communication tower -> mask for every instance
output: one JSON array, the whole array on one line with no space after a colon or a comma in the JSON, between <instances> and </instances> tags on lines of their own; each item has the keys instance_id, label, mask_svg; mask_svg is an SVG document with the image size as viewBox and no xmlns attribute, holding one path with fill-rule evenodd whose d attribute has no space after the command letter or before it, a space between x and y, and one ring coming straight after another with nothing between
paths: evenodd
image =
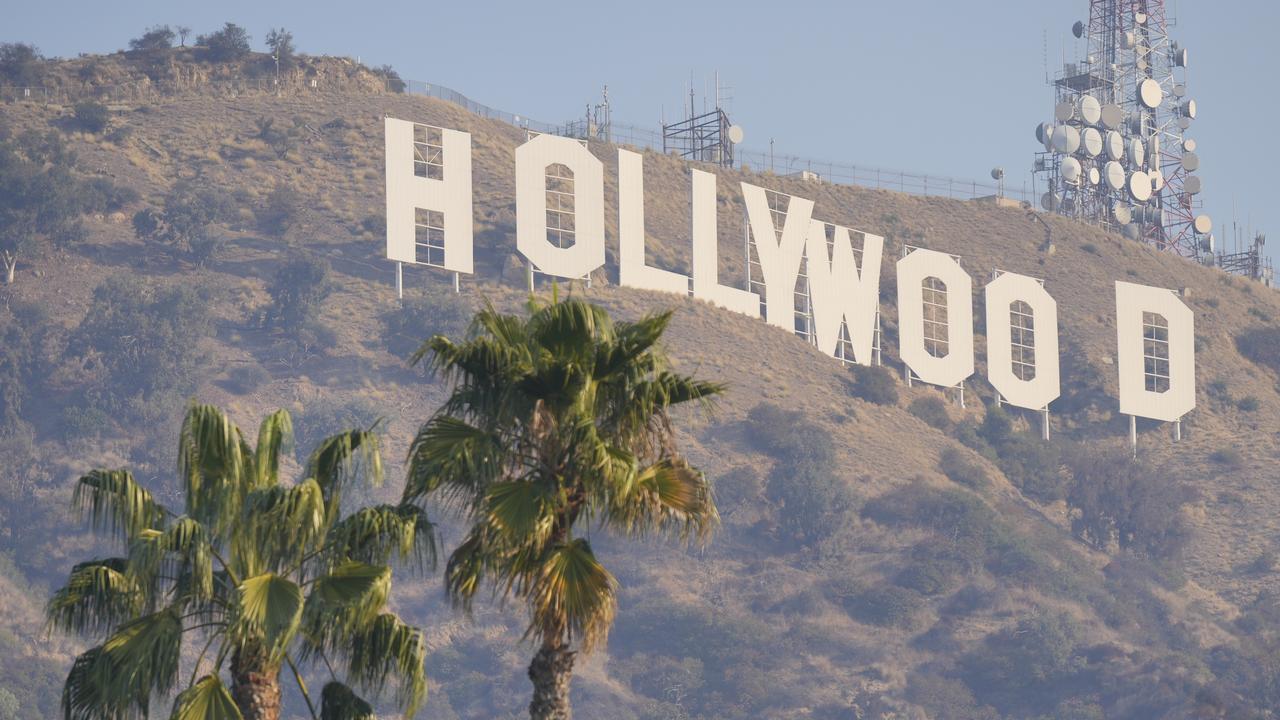
<instances>
[{"instance_id":1,"label":"communication tower","mask_svg":"<svg viewBox=\"0 0 1280 720\"><path fill-rule=\"evenodd\" d=\"M694 161L714 163L726 167L734 167L734 148L744 140L743 128L731 123L720 96L721 87L717 75L716 84L716 100L714 109L707 110L704 103L704 112L698 113L694 90L690 87L689 93L688 116L683 120L670 124L663 122L663 152Z\"/></svg>"},{"instance_id":2,"label":"communication tower","mask_svg":"<svg viewBox=\"0 0 1280 720\"><path fill-rule=\"evenodd\" d=\"M1088 43L1085 58L1066 64L1052 83L1057 98L1052 119L1036 127L1036 137L1045 150L1036 154L1033 173L1047 175L1047 189L1040 201L1044 209L1117 229L1127 236L1191 258L1206 259L1212 254L1208 239L1213 222L1200 212L1203 184L1196 172L1200 166L1195 140L1189 135L1198 107L1187 91L1188 50L1171 39L1167 30L1175 24L1166 11L1164 0L1090 0L1089 21L1074 24L1072 34Z\"/></svg>"}]
</instances>

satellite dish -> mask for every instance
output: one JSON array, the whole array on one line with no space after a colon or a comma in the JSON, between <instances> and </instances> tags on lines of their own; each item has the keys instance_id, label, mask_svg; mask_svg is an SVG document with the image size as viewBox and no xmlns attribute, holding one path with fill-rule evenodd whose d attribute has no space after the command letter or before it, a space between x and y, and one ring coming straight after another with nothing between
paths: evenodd
<instances>
[{"instance_id":1,"label":"satellite dish","mask_svg":"<svg viewBox=\"0 0 1280 720\"><path fill-rule=\"evenodd\" d=\"M1148 174L1151 180L1153 193L1158 193L1165 187L1165 180L1162 171L1158 169L1154 169L1148 172Z\"/></svg>"},{"instance_id":2,"label":"satellite dish","mask_svg":"<svg viewBox=\"0 0 1280 720\"><path fill-rule=\"evenodd\" d=\"M1053 127L1050 123L1042 122L1037 125L1035 132L1036 140L1042 144L1046 143L1051 134L1045 131Z\"/></svg>"},{"instance_id":3,"label":"satellite dish","mask_svg":"<svg viewBox=\"0 0 1280 720\"><path fill-rule=\"evenodd\" d=\"M1072 27L1072 32L1075 38L1079 39L1083 37L1085 27L1083 21L1076 21Z\"/></svg>"},{"instance_id":4,"label":"satellite dish","mask_svg":"<svg viewBox=\"0 0 1280 720\"><path fill-rule=\"evenodd\" d=\"M1072 104L1067 102L1059 103L1055 106L1055 120L1064 123L1072 119L1074 115L1074 108Z\"/></svg>"},{"instance_id":5,"label":"satellite dish","mask_svg":"<svg viewBox=\"0 0 1280 720\"><path fill-rule=\"evenodd\" d=\"M728 130L728 138L730 142L736 145L742 143L745 135L742 127L738 125L731 125Z\"/></svg>"},{"instance_id":6,"label":"satellite dish","mask_svg":"<svg viewBox=\"0 0 1280 720\"><path fill-rule=\"evenodd\" d=\"M1080 98L1079 114L1082 120L1087 124L1092 125L1096 125L1099 121L1101 117L1101 105L1097 99L1089 95L1085 95Z\"/></svg>"},{"instance_id":7,"label":"satellite dish","mask_svg":"<svg viewBox=\"0 0 1280 720\"><path fill-rule=\"evenodd\" d=\"M1064 154L1070 154L1076 152L1080 145L1080 133L1076 128L1069 125L1060 125L1055 128L1052 138L1053 149L1057 152Z\"/></svg>"},{"instance_id":8,"label":"satellite dish","mask_svg":"<svg viewBox=\"0 0 1280 720\"><path fill-rule=\"evenodd\" d=\"M1182 104L1181 108L1183 116L1190 119L1196 119L1197 108L1195 100L1187 100Z\"/></svg>"},{"instance_id":9,"label":"satellite dish","mask_svg":"<svg viewBox=\"0 0 1280 720\"><path fill-rule=\"evenodd\" d=\"M1216 251L1216 238L1211 232L1204 240L1203 247L1207 252L1212 253Z\"/></svg>"},{"instance_id":10,"label":"satellite dish","mask_svg":"<svg viewBox=\"0 0 1280 720\"><path fill-rule=\"evenodd\" d=\"M1049 211L1055 211L1058 209L1060 202L1058 195L1053 192L1047 192L1042 195L1041 203L1044 210Z\"/></svg>"},{"instance_id":11,"label":"satellite dish","mask_svg":"<svg viewBox=\"0 0 1280 720\"><path fill-rule=\"evenodd\" d=\"M1189 152L1196 152L1197 144L1195 140L1190 138L1185 138L1182 143L1183 150Z\"/></svg>"},{"instance_id":12,"label":"satellite dish","mask_svg":"<svg viewBox=\"0 0 1280 720\"><path fill-rule=\"evenodd\" d=\"M1044 127L1044 140L1042 141L1046 151L1053 151L1053 136L1056 130L1056 126L1046 123Z\"/></svg>"},{"instance_id":13,"label":"satellite dish","mask_svg":"<svg viewBox=\"0 0 1280 720\"><path fill-rule=\"evenodd\" d=\"M1212 219L1206 214L1202 214L1195 217L1193 224L1194 229L1197 233L1204 234L1210 233L1212 229Z\"/></svg>"},{"instance_id":14,"label":"satellite dish","mask_svg":"<svg viewBox=\"0 0 1280 720\"><path fill-rule=\"evenodd\" d=\"M1143 166L1145 157L1145 151L1144 146L1141 140L1137 138L1130 139L1128 157L1132 167L1138 168Z\"/></svg>"},{"instance_id":15,"label":"satellite dish","mask_svg":"<svg viewBox=\"0 0 1280 720\"><path fill-rule=\"evenodd\" d=\"M993 180L999 180L1003 179L1004 175L1004 170L1000 167L995 167L990 173Z\"/></svg>"},{"instance_id":16,"label":"satellite dish","mask_svg":"<svg viewBox=\"0 0 1280 720\"><path fill-rule=\"evenodd\" d=\"M1106 104L1101 107L1100 114L1100 118L1103 125L1107 128L1113 130L1118 129L1123 122L1124 116L1123 110L1118 105L1112 104Z\"/></svg>"},{"instance_id":17,"label":"satellite dish","mask_svg":"<svg viewBox=\"0 0 1280 720\"><path fill-rule=\"evenodd\" d=\"M1112 209L1115 220L1122 225L1128 225L1132 220L1132 211L1128 204L1120 202L1115 202Z\"/></svg>"},{"instance_id":18,"label":"satellite dish","mask_svg":"<svg viewBox=\"0 0 1280 720\"><path fill-rule=\"evenodd\" d=\"M1120 133L1113 130L1107 133L1104 144L1107 157L1111 160L1116 161L1121 160L1124 156L1124 141L1123 137Z\"/></svg>"},{"instance_id":19,"label":"satellite dish","mask_svg":"<svg viewBox=\"0 0 1280 720\"><path fill-rule=\"evenodd\" d=\"M1137 43L1136 34L1130 30L1124 33L1123 44L1126 49L1133 49Z\"/></svg>"},{"instance_id":20,"label":"satellite dish","mask_svg":"<svg viewBox=\"0 0 1280 720\"><path fill-rule=\"evenodd\" d=\"M1137 88L1137 99L1144 106L1151 109L1158 108L1163 99L1163 90L1160 85L1156 80L1149 78L1145 78L1138 83Z\"/></svg>"},{"instance_id":21,"label":"satellite dish","mask_svg":"<svg viewBox=\"0 0 1280 720\"><path fill-rule=\"evenodd\" d=\"M1152 185L1150 177L1144 172L1139 170L1130 175L1128 183L1128 189L1131 197L1136 201L1140 203L1145 203L1151 198L1152 192Z\"/></svg>"},{"instance_id":22,"label":"satellite dish","mask_svg":"<svg viewBox=\"0 0 1280 720\"><path fill-rule=\"evenodd\" d=\"M1187 117L1183 116L1178 119L1177 123L1180 129L1185 130L1189 129L1191 125L1191 119Z\"/></svg>"},{"instance_id":23,"label":"satellite dish","mask_svg":"<svg viewBox=\"0 0 1280 720\"><path fill-rule=\"evenodd\" d=\"M1198 155L1193 152L1185 152L1182 157L1182 165L1183 169L1189 172L1193 172L1199 169L1200 165Z\"/></svg>"},{"instance_id":24,"label":"satellite dish","mask_svg":"<svg viewBox=\"0 0 1280 720\"><path fill-rule=\"evenodd\" d=\"M1134 16L1135 24L1142 25L1146 24L1148 17L1146 13L1140 12L1135 12Z\"/></svg>"},{"instance_id":25,"label":"satellite dish","mask_svg":"<svg viewBox=\"0 0 1280 720\"><path fill-rule=\"evenodd\" d=\"M1174 65L1177 67L1188 68L1188 49L1175 49L1173 56Z\"/></svg>"},{"instance_id":26,"label":"satellite dish","mask_svg":"<svg viewBox=\"0 0 1280 720\"><path fill-rule=\"evenodd\" d=\"M1113 161L1107 163L1104 167L1104 178L1108 187L1114 191L1122 190L1125 186L1125 172L1123 166L1118 162Z\"/></svg>"},{"instance_id":27,"label":"satellite dish","mask_svg":"<svg viewBox=\"0 0 1280 720\"><path fill-rule=\"evenodd\" d=\"M1092 166L1088 171L1089 184L1095 186L1099 185L1101 181L1101 174L1098 168Z\"/></svg>"},{"instance_id":28,"label":"satellite dish","mask_svg":"<svg viewBox=\"0 0 1280 720\"><path fill-rule=\"evenodd\" d=\"M1085 154L1089 157L1095 157L1103 152L1103 138L1099 131L1091 127L1085 129L1082 135L1081 146Z\"/></svg>"},{"instance_id":29,"label":"satellite dish","mask_svg":"<svg viewBox=\"0 0 1280 720\"><path fill-rule=\"evenodd\" d=\"M1201 178L1197 176L1186 176L1183 181L1183 191L1190 195L1194 195L1198 194L1202 191L1203 183Z\"/></svg>"},{"instance_id":30,"label":"satellite dish","mask_svg":"<svg viewBox=\"0 0 1280 720\"><path fill-rule=\"evenodd\" d=\"M1061 170L1063 179L1068 183L1074 185L1078 184L1082 178L1082 166L1079 160L1074 157L1066 157L1061 164Z\"/></svg>"},{"instance_id":31,"label":"satellite dish","mask_svg":"<svg viewBox=\"0 0 1280 720\"><path fill-rule=\"evenodd\" d=\"M1147 149L1147 161L1149 166L1154 169L1158 169L1160 162L1160 137L1158 135L1149 137Z\"/></svg>"},{"instance_id":32,"label":"satellite dish","mask_svg":"<svg viewBox=\"0 0 1280 720\"><path fill-rule=\"evenodd\" d=\"M1173 92L1174 96L1180 98L1186 95L1186 89L1185 85L1181 84L1175 84L1173 87Z\"/></svg>"}]
</instances>

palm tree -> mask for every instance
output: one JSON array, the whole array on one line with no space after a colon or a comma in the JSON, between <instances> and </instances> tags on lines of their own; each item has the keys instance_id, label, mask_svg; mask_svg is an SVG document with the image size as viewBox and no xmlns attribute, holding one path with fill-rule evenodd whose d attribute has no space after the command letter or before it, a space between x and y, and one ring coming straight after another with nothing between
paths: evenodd
<instances>
[{"instance_id":1,"label":"palm tree","mask_svg":"<svg viewBox=\"0 0 1280 720\"><path fill-rule=\"evenodd\" d=\"M613 323L604 309L580 300L553 301L549 305L530 300L528 317L500 314L490 306L476 314L469 339L457 344L438 334L426 342L412 358L415 364L429 357L429 365L454 383L450 398L419 430L411 449L403 503L416 505L433 498L468 520L471 530L447 560L446 587L455 603L467 609L485 582L504 598L513 597L527 605L529 620L525 636L539 645L527 672L535 688L529 714L534 719L570 719L569 687L575 655L574 640L584 653L605 640L616 611L616 579L598 560L582 531L592 523L634 537L668 530L683 539L704 538L719 520L706 478L687 463L675 446L668 408L695 400L709 401L722 387L671 372L657 345L670 320L670 311L629 323Z\"/></svg>"},{"instance_id":2,"label":"palm tree","mask_svg":"<svg viewBox=\"0 0 1280 720\"><path fill-rule=\"evenodd\" d=\"M344 490L356 482L381 483L382 468L375 430L349 430L322 441L307 460L305 479L290 486L280 483L281 452L291 444L291 419L282 409L261 422L256 447L250 447L237 427L216 407L192 404L180 431L179 470L186 495L181 515L164 507L125 470L94 470L77 480L73 502L94 529L108 533L124 545L124 556L80 562L47 605L48 622L52 628L106 638L76 659L64 684L62 706L66 720L112 720L147 717L152 701L179 689L171 715L172 720L273 720L281 715L280 676L285 666L300 689L313 719L336 720L373 719L373 710L340 678L374 694L394 685L396 703L411 715L426 696L422 633L386 611L393 561L423 566L434 564L434 530L421 509L410 505L366 507L344 516L340 504ZM298 666L304 663L322 666L331 678L316 700L309 692ZM185 684L179 687L184 640L197 655Z\"/></svg>"}]
</instances>

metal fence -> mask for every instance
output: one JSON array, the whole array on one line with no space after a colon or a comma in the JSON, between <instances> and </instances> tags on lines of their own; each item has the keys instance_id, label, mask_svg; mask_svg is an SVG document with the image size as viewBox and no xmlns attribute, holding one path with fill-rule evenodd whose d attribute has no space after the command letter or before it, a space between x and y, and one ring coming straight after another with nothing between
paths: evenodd
<instances>
[{"instance_id":1,"label":"metal fence","mask_svg":"<svg viewBox=\"0 0 1280 720\"><path fill-rule=\"evenodd\" d=\"M966 199L1000 195L1018 201L1032 201L1031 193L1023 189L1002 188L990 182L908 172L901 170L836 162L774 152L735 148L736 168L771 172L780 176L807 177L836 184L891 190L911 194ZM417 81L406 81L406 91L454 103L481 117L496 119L534 131L576 137L585 137L585 123L581 120L553 124L489 107L445 86ZM612 123L607 130L607 140L612 143L663 152L662 131L631 125Z\"/></svg>"}]
</instances>

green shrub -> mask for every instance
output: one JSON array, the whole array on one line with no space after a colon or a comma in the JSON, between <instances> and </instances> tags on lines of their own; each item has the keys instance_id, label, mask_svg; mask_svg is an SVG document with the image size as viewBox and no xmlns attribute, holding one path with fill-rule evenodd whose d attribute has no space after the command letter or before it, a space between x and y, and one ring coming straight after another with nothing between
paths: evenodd
<instances>
[{"instance_id":1,"label":"green shrub","mask_svg":"<svg viewBox=\"0 0 1280 720\"><path fill-rule=\"evenodd\" d=\"M278 268L267 288L272 300L262 317L263 326L282 328L290 332L296 331L311 323L319 314L323 302L332 292L331 268L328 260L320 256L307 254L288 260Z\"/></svg>"},{"instance_id":2,"label":"green shrub","mask_svg":"<svg viewBox=\"0 0 1280 720\"><path fill-rule=\"evenodd\" d=\"M242 395L254 392L271 381L271 374L257 362L251 361L249 363L237 366L228 373L228 385L235 392Z\"/></svg>"},{"instance_id":3,"label":"green shrub","mask_svg":"<svg viewBox=\"0 0 1280 720\"><path fill-rule=\"evenodd\" d=\"M196 44L205 47L205 57L214 62L228 62L238 60L251 52L250 37L245 29L228 21L222 28L207 35L202 35L197 38Z\"/></svg>"},{"instance_id":4,"label":"green shrub","mask_svg":"<svg viewBox=\"0 0 1280 720\"><path fill-rule=\"evenodd\" d=\"M972 489L981 489L987 486L990 481L985 470L978 463L971 460L967 453L952 447L947 447L941 454L938 467L941 472L954 482Z\"/></svg>"},{"instance_id":5,"label":"green shrub","mask_svg":"<svg viewBox=\"0 0 1280 720\"><path fill-rule=\"evenodd\" d=\"M1255 412L1259 409L1260 405L1258 398L1254 396L1247 396L1239 399L1237 402L1238 409L1245 412Z\"/></svg>"},{"instance_id":6,"label":"green shrub","mask_svg":"<svg viewBox=\"0 0 1280 720\"><path fill-rule=\"evenodd\" d=\"M854 379L850 390L854 396L872 403L883 405L896 405L899 398L897 383L894 373L884 366L873 366L853 365L850 369Z\"/></svg>"},{"instance_id":7,"label":"green shrub","mask_svg":"<svg viewBox=\"0 0 1280 720\"><path fill-rule=\"evenodd\" d=\"M130 49L136 51L159 50L172 48L176 35L172 28L167 25L157 25L147 29L141 37L129 40Z\"/></svg>"},{"instance_id":8,"label":"green shrub","mask_svg":"<svg viewBox=\"0 0 1280 720\"><path fill-rule=\"evenodd\" d=\"M264 207L259 209L255 214L260 229L264 232L277 237L282 236L299 221L304 202L301 196L292 186L282 185L276 188L269 194Z\"/></svg>"},{"instance_id":9,"label":"green shrub","mask_svg":"<svg viewBox=\"0 0 1280 720\"><path fill-rule=\"evenodd\" d=\"M1000 469L1024 495L1043 504L1062 499L1066 489L1066 479L1062 471L1061 454L1057 446L1024 433L1017 433L997 448Z\"/></svg>"},{"instance_id":10,"label":"green shrub","mask_svg":"<svg viewBox=\"0 0 1280 720\"><path fill-rule=\"evenodd\" d=\"M437 334L456 340L462 339L467 331L474 313L474 307L471 301L451 290L437 289L428 289L423 295L406 299L401 305L386 312L382 317L387 350L399 357L407 359L426 341Z\"/></svg>"},{"instance_id":11,"label":"green shrub","mask_svg":"<svg viewBox=\"0 0 1280 720\"><path fill-rule=\"evenodd\" d=\"M911 627L915 622L919 612L924 607L924 601L920 594L910 589L893 585L884 585L854 589L839 600L847 613L856 620L868 624L886 627Z\"/></svg>"},{"instance_id":12,"label":"green shrub","mask_svg":"<svg viewBox=\"0 0 1280 720\"><path fill-rule=\"evenodd\" d=\"M1280 327L1260 327L1250 329L1236 337L1236 344L1239 351L1243 356L1256 364L1269 368L1274 371L1280 372Z\"/></svg>"},{"instance_id":13,"label":"green shrub","mask_svg":"<svg viewBox=\"0 0 1280 720\"><path fill-rule=\"evenodd\" d=\"M1073 531L1079 538L1101 550L1108 550L1113 543L1151 558L1175 557L1190 539L1190 531L1180 509L1193 498L1191 491L1173 481L1161 470L1133 457L1126 449L1119 447L1100 449L1093 445L1079 447L1070 459L1069 468L1072 479L1066 498L1074 512Z\"/></svg>"},{"instance_id":14,"label":"green shrub","mask_svg":"<svg viewBox=\"0 0 1280 720\"><path fill-rule=\"evenodd\" d=\"M89 309L70 339L68 352L81 357L92 354L105 372L103 388L109 411L122 407L125 399L138 395L150 399L155 393L176 392L184 395L194 389L195 374L203 359L196 350L200 340L211 335L213 330L207 294L187 283L163 284L130 276L116 276L105 281L95 289Z\"/></svg>"},{"instance_id":15,"label":"green shrub","mask_svg":"<svg viewBox=\"0 0 1280 720\"><path fill-rule=\"evenodd\" d=\"M1236 448L1223 448L1213 451L1207 458L1214 463L1220 465L1229 470L1236 470L1242 468L1244 463L1242 454Z\"/></svg>"},{"instance_id":16,"label":"green shrub","mask_svg":"<svg viewBox=\"0 0 1280 720\"><path fill-rule=\"evenodd\" d=\"M951 420L948 414L945 401L935 395L931 394L914 400L908 407L909 412L932 427L945 431L951 424Z\"/></svg>"},{"instance_id":17,"label":"green shrub","mask_svg":"<svg viewBox=\"0 0 1280 720\"><path fill-rule=\"evenodd\" d=\"M1028 710L1051 711L1063 695L1070 691L1069 682L1083 669L1084 659L1076 653L1082 639L1079 627L1066 615L1044 613L993 633L987 637L982 647L966 655L961 661L961 676L979 701L993 705L1002 710L1018 707L1022 714L1029 715Z\"/></svg>"},{"instance_id":18,"label":"green shrub","mask_svg":"<svg viewBox=\"0 0 1280 720\"><path fill-rule=\"evenodd\" d=\"M81 101L74 106L75 126L82 130L94 134L102 132L108 125L110 118L110 113L106 106L93 101Z\"/></svg>"}]
</instances>

